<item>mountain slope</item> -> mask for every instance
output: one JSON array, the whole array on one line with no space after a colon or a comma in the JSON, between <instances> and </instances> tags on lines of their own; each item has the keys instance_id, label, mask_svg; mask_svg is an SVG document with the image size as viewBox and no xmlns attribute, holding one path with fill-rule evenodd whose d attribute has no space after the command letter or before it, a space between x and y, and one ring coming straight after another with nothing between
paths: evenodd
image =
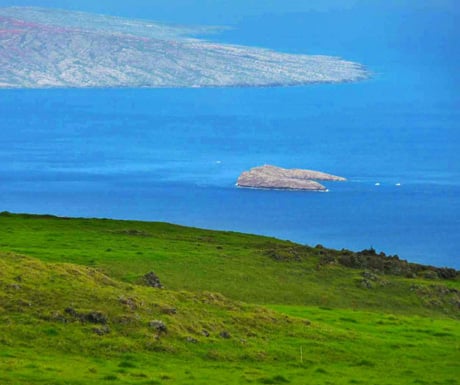
<instances>
[{"instance_id":1,"label":"mountain slope","mask_svg":"<svg viewBox=\"0 0 460 385\"><path fill-rule=\"evenodd\" d=\"M459 282L455 271L412 265L368 251L357 253L330 250L323 247L312 248L274 239L243 234L202 230L160 223L67 218L1 213L0 218L0 384L6 384L193 384L411 384L458 384L458 341L460 337L458 295ZM393 262L384 274L378 270L381 259ZM144 275L154 270L165 288L149 287L158 283L153 274ZM447 272L456 276L448 279L438 278ZM412 278L405 278L410 267ZM358 266L367 263L366 271Z\"/></svg>"},{"instance_id":2,"label":"mountain slope","mask_svg":"<svg viewBox=\"0 0 460 385\"><path fill-rule=\"evenodd\" d=\"M457 321L340 310L293 306L277 306L275 311L231 301L219 294L178 292L123 283L112 279L92 269L72 264L44 263L35 259L8 253L0 253L0 380L2 384L97 384L111 381L120 384L159 384L163 383L196 384L287 383L300 384L355 383L408 384L410 379L424 384L424 379L437 378L432 383L456 383L456 345L460 332Z\"/></svg>"},{"instance_id":3,"label":"mountain slope","mask_svg":"<svg viewBox=\"0 0 460 385\"><path fill-rule=\"evenodd\" d=\"M155 271L166 288L174 290L205 291L219 292L232 299L259 304L278 304L311 305L395 312L403 314L418 314L422 315L445 314L458 318L459 314L459 296L460 282L454 270L445 270L457 279L446 280L438 278L444 270L409 264L398 259L383 257L370 250L359 253L304 246L271 238L228 232L221 232L197 229L161 223L88 219L70 219L45 216L15 215L4 213L0 218L0 250L21 253L52 262L69 262L93 267L116 279L135 283L148 271Z\"/></svg>"},{"instance_id":4,"label":"mountain slope","mask_svg":"<svg viewBox=\"0 0 460 385\"><path fill-rule=\"evenodd\" d=\"M217 28L172 26L146 21L46 8L22 7L0 8L0 88L99 87L209 87L296 85L320 82L338 82L359 80L367 77L367 71L359 64L328 56L286 54L259 48L212 43L207 41L189 38L187 36L209 32Z\"/></svg>"}]
</instances>

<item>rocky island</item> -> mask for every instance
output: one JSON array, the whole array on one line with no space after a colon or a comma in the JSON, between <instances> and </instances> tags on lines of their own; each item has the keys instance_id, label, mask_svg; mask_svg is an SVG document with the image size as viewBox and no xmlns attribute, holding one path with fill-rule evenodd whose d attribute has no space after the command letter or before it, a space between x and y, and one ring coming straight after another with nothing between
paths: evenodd
<instances>
[{"instance_id":1,"label":"rocky island","mask_svg":"<svg viewBox=\"0 0 460 385\"><path fill-rule=\"evenodd\" d=\"M249 188L272 189L302 190L309 191L327 191L326 187L316 181L345 181L345 178L317 171L300 169L287 169L270 165L256 167L242 173L239 177L236 184L239 187Z\"/></svg>"}]
</instances>

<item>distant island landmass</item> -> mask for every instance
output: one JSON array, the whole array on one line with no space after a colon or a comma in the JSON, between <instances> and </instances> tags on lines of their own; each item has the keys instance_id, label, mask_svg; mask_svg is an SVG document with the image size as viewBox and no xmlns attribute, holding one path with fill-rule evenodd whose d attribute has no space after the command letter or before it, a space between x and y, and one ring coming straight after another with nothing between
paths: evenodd
<instances>
[{"instance_id":1,"label":"distant island landmass","mask_svg":"<svg viewBox=\"0 0 460 385\"><path fill-rule=\"evenodd\" d=\"M144 20L137 20L58 9L31 7L0 8L0 88L44 88L67 87L75 88L102 87L231 87L280 86L357 81L368 77L368 71L360 64L335 57L318 55L288 54L267 49L211 42L194 36L218 32L223 27L210 27L170 25Z\"/></svg>"},{"instance_id":2,"label":"distant island landmass","mask_svg":"<svg viewBox=\"0 0 460 385\"><path fill-rule=\"evenodd\" d=\"M301 169L287 169L271 165L262 165L264 166L254 167L248 171L244 171L239 177L236 184L239 187L249 188L270 189L302 190L307 191L328 191L325 186L317 182L318 180L325 181L345 181L346 178L318 171Z\"/></svg>"}]
</instances>

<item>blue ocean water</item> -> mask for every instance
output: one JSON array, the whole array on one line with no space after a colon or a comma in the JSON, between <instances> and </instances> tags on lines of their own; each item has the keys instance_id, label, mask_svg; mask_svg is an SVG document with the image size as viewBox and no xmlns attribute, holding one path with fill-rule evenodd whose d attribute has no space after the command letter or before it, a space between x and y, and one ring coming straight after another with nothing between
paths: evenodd
<instances>
[{"instance_id":1,"label":"blue ocean water","mask_svg":"<svg viewBox=\"0 0 460 385\"><path fill-rule=\"evenodd\" d=\"M459 236L460 232L460 139L459 78L456 68L460 58L455 46L459 30L452 9L435 8L387 7L374 5L368 7L248 16L235 21L232 29L212 38L227 43L257 45L289 52L336 55L363 63L372 73L371 79L358 83L317 85L287 88L48 90L1 90L0 95L0 210L75 216L122 218L164 221L202 227L264 234L309 244L357 250L370 247L414 261L460 268ZM312 168L348 177L348 183L328 183L329 193L320 193L246 190L233 186L241 171L266 163L287 167Z\"/></svg>"}]
</instances>

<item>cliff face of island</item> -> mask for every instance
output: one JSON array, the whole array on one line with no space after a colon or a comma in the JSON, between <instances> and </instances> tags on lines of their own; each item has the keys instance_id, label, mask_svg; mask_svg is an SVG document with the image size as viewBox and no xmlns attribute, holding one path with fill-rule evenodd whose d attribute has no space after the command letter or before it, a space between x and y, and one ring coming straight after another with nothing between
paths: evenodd
<instances>
[{"instance_id":1,"label":"cliff face of island","mask_svg":"<svg viewBox=\"0 0 460 385\"><path fill-rule=\"evenodd\" d=\"M345 181L345 178L322 172L310 170L296 169L287 169L270 165L256 167L242 173L239 177L236 184L239 187L251 188L272 189L302 190L307 191L327 191L326 187L316 181Z\"/></svg>"}]
</instances>

